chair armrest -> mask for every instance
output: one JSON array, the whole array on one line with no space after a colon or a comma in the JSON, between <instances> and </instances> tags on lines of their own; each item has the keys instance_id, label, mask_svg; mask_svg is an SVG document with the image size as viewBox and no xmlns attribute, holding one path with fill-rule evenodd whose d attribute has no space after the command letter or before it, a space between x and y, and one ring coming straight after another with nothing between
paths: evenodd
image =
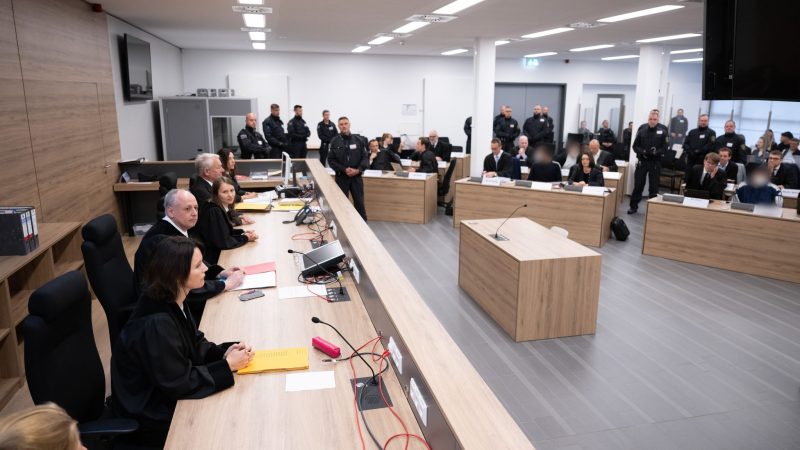
<instances>
[{"instance_id":1,"label":"chair armrest","mask_svg":"<svg viewBox=\"0 0 800 450\"><path fill-rule=\"evenodd\" d=\"M131 419L104 419L81 423L78 426L81 437L94 439L106 437L110 438L118 435L131 433L139 428L138 421Z\"/></svg>"}]
</instances>

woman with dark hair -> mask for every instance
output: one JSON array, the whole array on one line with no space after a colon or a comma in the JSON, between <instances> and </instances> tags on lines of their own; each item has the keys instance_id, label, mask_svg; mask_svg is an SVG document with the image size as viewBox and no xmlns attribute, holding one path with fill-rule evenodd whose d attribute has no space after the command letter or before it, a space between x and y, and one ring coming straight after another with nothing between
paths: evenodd
<instances>
[{"instance_id":1,"label":"woman with dark hair","mask_svg":"<svg viewBox=\"0 0 800 450\"><path fill-rule=\"evenodd\" d=\"M237 224L235 218L232 214L232 209L235 194L232 180L223 175L212 184L212 198L207 202L200 205L198 221L194 229L196 235L204 245L206 261L212 264L217 264L221 251L239 247L258 238L255 232L234 228Z\"/></svg>"},{"instance_id":2,"label":"woman with dark hair","mask_svg":"<svg viewBox=\"0 0 800 450\"><path fill-rule=\"evenodd\" d=\"M236 178L236 171L235 173L236 163L235 156L232 150L227 148L222 148L217 153L220 158L224 173L227 176L231 179L234 186L236 195L235 202L238 203L245 199L257 197L257 193L244 191L240 186Z\"/></svg>"},{"instance_id":3,"label":"woman with dark hair","mask_svg":"<svg viewBox=\"0 0 800 450\"><path fill-rule=\"evenodd\" d=\"M202 286L206 269L202 255L194 240L181 236L172 236L161 241L155 250L145 275L146 288L140 297L135 310L123 329L113 351L111 366L111 378L114 410L119 416L136 419L141 427L130 438L140 445L163 446L178 399L202 399L235 384L232 372L245 367L251 360L254 354L251 348L243 342L217 345L206 340L184 302L189 291Z\"/></svg>"},{"instance_id":4,"label":"woman with dark hair","mask_svg":"<svg viewBox=\"0 0 800 450\"><path fill-rule=\"evenodd\" d=\"M571 169L569 180L576 186L604 186L603 172L596 168L594 159L590 153L581 153L578 159L578 164Z\"/></svg>"}]
</instances>

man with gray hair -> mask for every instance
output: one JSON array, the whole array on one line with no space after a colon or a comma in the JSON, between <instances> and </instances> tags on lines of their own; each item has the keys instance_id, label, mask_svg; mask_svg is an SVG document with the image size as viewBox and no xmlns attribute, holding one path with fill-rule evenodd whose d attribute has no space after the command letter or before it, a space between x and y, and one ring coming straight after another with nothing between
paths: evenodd
<instances>
[{"instance_id":1,"label":"man with gray hair","mask_svg":"<svg viewBox=\"0 0 800 450\"><path fill-rule=\"evenodd\" d=\"M192 230L198 221L198 205L194 195L184 189L173 189L164 196L165 217L150 228L143 238L135 254L134 265L135 286L140 292L144 287L144 275L155 248L165 238L172 236L182 236L189 237L193 235ZM220 266L207 264L206 281L204 286L190 291L186 304L199 322L202 315L206 300L224 291L234 289L242 283L244 274L237 266L227 271Z\"/></svg>"},{"instance_id":2,"label":"man with gray hair","mask_svg":"<svg viewBox=\"0 0 800 450\"><path fill-rule=\"evenodd\" d=\"M219 156L215 154L205 153L196 156L195 163L196 173L190 181L190 190L197 200L198 204L206 202L212 198L212 185L224 172Z\"/></svg>"},{"instance_id":3,"label":"man with gray hair","mask_svg":"<svg viewBox=\"0 0 800 450\"><path fill-rule=\"evenodd\" d=\"M440 140L438 134L437 130L431 130L429 133L429 137L431 148L436 156L437 161L445 161L449 162L451 158L452 146L448 143Z\"/></svg>"}]
</instances>

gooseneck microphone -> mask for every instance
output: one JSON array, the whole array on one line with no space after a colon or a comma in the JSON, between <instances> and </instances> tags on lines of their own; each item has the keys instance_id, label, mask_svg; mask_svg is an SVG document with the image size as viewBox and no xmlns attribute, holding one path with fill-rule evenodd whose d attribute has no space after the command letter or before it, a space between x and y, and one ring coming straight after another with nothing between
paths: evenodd
<instances>
[{"instance_id":1,"label":"gooseneck microphone","mask_svg":"<svg viewBox=\"0 0 800 450\"><path fill-rule=\"evenodd\" d=\"M371 377L370 384L376 385L377 381L376 375L372 367L354 347L338 330L337 328L332 325L321 320L315 316L310 319L314 323L320 323L326 325L334 330L345 342L352 350L354 354L358 356L370 370L372 374L372 379Z\"/></svg>"},{"instance_id":2,"label":"gooseneck microphone","mask_svg":"<svg viewBox=\"0 0 800 450\"><path fill-rule=\"evenodd\" d=\"M340 288L339 292L340 296L345 294L343 286L338 276L330 272L314 260L306 253L290 249L286 251L291 254L297 253L302 255L309 259L315 266L319 268L327 274L335 279L338 283Z\"/></svg>"},{"instance_id":3,"label":"gooseneck microphone","mask_svg":"<svg viewBox=\"0 0 800 450\"><path fill-rule=\"evenodd\" d=\"M500 234L499 235L499 231L502 226L520 209L528 206L527 204L523 204L515 209L500 225L497 229L495 233L489 235L497 241L507 241L510 239Z\"/></svg>"}]
</instances>

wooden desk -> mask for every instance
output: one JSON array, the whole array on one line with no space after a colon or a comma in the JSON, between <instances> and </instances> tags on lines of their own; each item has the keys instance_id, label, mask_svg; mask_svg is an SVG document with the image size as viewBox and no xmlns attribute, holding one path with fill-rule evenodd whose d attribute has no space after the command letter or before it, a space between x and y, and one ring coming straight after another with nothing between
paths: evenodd
<instances>
[{"instance_id":1,"label":"wooden desk","mask_svg":"<svg viewBox=\"0 0 800 450\"><path fill-rule=\"evenodd\" d=\"M470 176L470 170L471 158L470 154L464 154L464 156L451 156L451 162L456 160L456 166L450 180L450 188L447 195L440 200L448 202L454 198L455 192L455 181ZM437 172L439 182L442 182L449 166L439 167ZM419 167L419 162L412 162L411 165L402 166L406 169L410 167Z\"/></svg>"},{"instance_id":2,"label":"wooden desk","mask_svg":"<svg viewBox=\"0 0 800 450\"><path fill-rule=\"evenodd\" d=\"M618 168L618 172L604 172L604 186L610 188L617 189L615 194L618 204L623 203L626 195L626 180L625 173L629 164L624 161L617 161ZM530 171L527 166L521 167L522 179L526 179ZM565 181L568 179L568 170L562 170L562 180Z\"/></svg>"},{"instance_id":3,"label":"wooden desk","mask_svg":"<svg viewBox=\"0 0 800 450\"><path fill-rule=\"evenodd\" d=\"M4 407L11 398L23 384L24 371L23 352L22 346L18 343L16 327L28 316L28 302L31 294L48 281L69 271L82 269L84 263L81 249L80 222L65 222L63 223L39 223L39 246L27 255L21 256L0 256L0 408Z\"/></svg>"},{"instance_id":4,"label":"wooden desk","mask_svg":"<svg viewBox=\"0 0 800 450\"><path fill-rule=\"evenodd\" d=\"M515 215L522 217L526 217L546 227L559 226L569 231L569 238L582 244L597 247L603 247L610 236L610 224L616 210L615 193L605 193L602 197L560 190L540 191L522 187L516 187L512 182L501 186L492 186L460 180L456 184L456 197L453 226L457 228L462 220L478 219L505 218L522 204L527 204L528 208L521 208Z\"/></svg>"},{"instance_id":5,"label":"wooden desk","mask_svg":"<svg viewBox=\"0 0 800 450\"><path fill-rule=\"evenodd\" d=\"M663 201L657 197L648 201L648 205L642 251L643 254L783 280L800 283L800 267L797 263L798 246L797 239L800 234L800 218L794 210L784 208L782 218L758 216L748 212L731 210L728 203L717 201L710 204L708 209L695 208ZM720 239L722 235L729 239Z\"/></svg>"},{"instance_id":6,"label":"wooden desk","mask_svg":"<svg viewBox=\"0 0 800 450\"><path fill-rule=\"evenodd\" d=\"M399 268L317 160L306 160L322 200L320 204L329 224L335 221L338 238L359 269L359 283L347 274L344 283L353 299L344 303L327 303L317 297L279 301L275 289L264 289L266 296L249 302L238 301L236 293L225 293L207 302L201 328L212 341L244 339L258 348L309 346L311 338L318 335L342 347L343 354L350 354L343 343L328 326L311 324L310 317L316 316L333 324L356 345L376 336L377 330L395 341L403 355L403 371L399 374L394 363L385 375L385 384L397 411L413 433L423 433L433 448L496 449L529 449L533 447L420 297ZM285 393L285 373L236 376L236 386L205 399L179 401L166 448L216 449L221 448L261 449L322 449L357 448L359 444L353 408L350 365L322 363L324 355L310 348L310 371L333 370L336 381L336 389ZM290 239L292 235L304 229L280 223L291 213L253 214L258 223L244 227L257 229L262 239L221 255L222 264L243 265L271 260L277 261L278 286L297 286L298 266L285 249L308 250L308 242ZM387 409L365 411L366 418L381 443L401 428ZM411 378L419 386L428 405L426 426L406 397ZM370 374L362 362L355 361L358 377ZM409 448L420 449L421 445L412 441Z\"/></svg>"},{"instance_id":7,"label":"wooden desk","mask_svg":"<svg viewBox=\"0 0 800 450\"><path fill-rule=\"evenodd\" d=\"M600 254L557 234L526 218L511 218L503 226L500 234L509 237L509 241L497 241L491 237L505 219L467 220L461 222L459 258L459 286L517 342L595 333L600 288L601 260Z\"/></svg>"},{"instance_id":8,"label":"wooden desk","mask_svg":"<svg viewBox=\"0 0 800 450\"><path fill-rule=\"evenodd\" d=\"M421 180L399 177L392 173L385 173L380 177L363 176L364 186L365 206L369 220L425 224L437 215L437 177L433 175Z\"/></svg>"}]
</instances>

